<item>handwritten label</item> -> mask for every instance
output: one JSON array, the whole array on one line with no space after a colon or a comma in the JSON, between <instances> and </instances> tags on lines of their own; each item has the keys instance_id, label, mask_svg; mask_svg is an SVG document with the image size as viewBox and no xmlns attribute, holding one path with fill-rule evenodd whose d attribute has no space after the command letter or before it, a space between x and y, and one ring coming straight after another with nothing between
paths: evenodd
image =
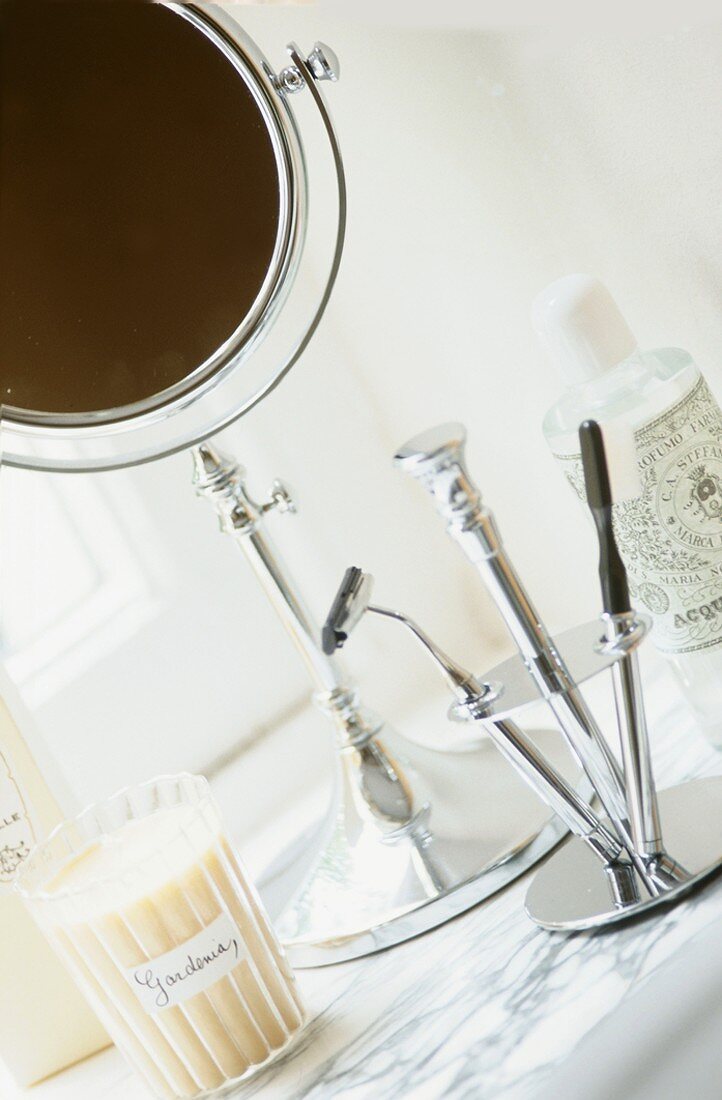
<instances>
[{"instance_id":1,"label":"handwritten label","mask_svg":"<svg viewBox=\"0 0 722 1100\"><path fill-rule=\"evenodd\" d=\"M181 945L156 958L137 965L125 971L126 978L147 1013L153 1014L174 1006L200 993L230 973L248 955L240 931L226 913L220 915L207 927Z\"/></svg>"}]
</instances>

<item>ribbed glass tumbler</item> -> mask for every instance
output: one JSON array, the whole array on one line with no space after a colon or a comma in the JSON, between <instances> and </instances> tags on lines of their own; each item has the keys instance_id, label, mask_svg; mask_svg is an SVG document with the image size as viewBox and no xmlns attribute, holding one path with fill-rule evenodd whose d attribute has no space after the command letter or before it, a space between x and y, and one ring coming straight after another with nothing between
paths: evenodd
<instances>
[{"instance_id":1,"label":"ribbed glass tumbler","mask_svg":"<svg viewBox=\"0 0 722 1100\"><path fill-rule=\"evenodd\" d=\"M220 814L204 778L182 775L162 778L122 791L57 828L26 860L15 887L83 990L115 1042L158 1097L169 1100L217 1095L283 1051L303 1026L304 1013L294 978L257 895L233 849L223 834Z\"/></svg>"}]
</instances>

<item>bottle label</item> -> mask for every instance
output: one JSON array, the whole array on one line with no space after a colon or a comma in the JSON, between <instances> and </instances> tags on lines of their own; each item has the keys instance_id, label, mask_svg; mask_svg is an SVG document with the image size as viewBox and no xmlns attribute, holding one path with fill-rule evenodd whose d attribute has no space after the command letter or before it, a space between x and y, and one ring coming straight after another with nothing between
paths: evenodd
<instances>
[{"instance_id":1,"label":"bottle label","mask_svg":"<svg viewBox=\"0 0 722 1100\"><path fill-rule=\"evenodd\" d=\"M9 890L14 875L29 854L36 841L36 835L30 818L29 811L8 759L0 752L0 890Z\"/></svg>"},{"instance_id":2,"label":"bottle label","mask_svg":"<svg viewBox=\"0 0 722 1100\"><path fill-rule=\"evenodd\" d=\"M722 414L703 377L680 401L634 431L643 492L639 498L614 505L614 532L629 575L630 591L636 606L647 611L653 619L653 638L658 649L669 654L689 653L722 646ZM556 455L576 493L585 501L581 455Z\"/></svg>"},{"instance_id":3,"label":"bottle label","mask_svg":"<svg viewBox=\"0 0 722 1100\"><path fill-rule=\"evenodd\" d=\"M221 913L211 924L179 946L154 959L146 961L126 970L125 977L147 1013L154 1014L179 1004L200 993L230 973L248 954L237 926L227 914Z\"/></svg>"}]
</instances>

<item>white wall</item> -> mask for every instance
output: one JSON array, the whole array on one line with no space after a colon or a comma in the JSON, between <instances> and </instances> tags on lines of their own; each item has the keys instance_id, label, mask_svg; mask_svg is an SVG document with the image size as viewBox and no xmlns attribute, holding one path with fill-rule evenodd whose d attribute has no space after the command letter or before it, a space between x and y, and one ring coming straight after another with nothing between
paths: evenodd
<instances>
[{"instance_id":1,"label":"white wall","mask_svg":"<svg viewBox=\"0 0 722 1100\"><path fill-rule=\"evenodd\" d=\"M592 540L583 517L545 451L538 424L557 392L555 377L537 351L528 323L529 300L546 282L572 270L587 270L607 280L644 345L679 344L694 352L718 394L722 393L722 205L719 198L722 161L722 31L716 26L657 34L576 36L557 32L410 31L322 8L235 8L274 65L283 64L285 41L328 40L342 57L342 81L326 89L343 143L349 179L350 223L345 263L329 313L305 358L272 397L222 439L249 468L251 485L260 494L279 473L296 485L302 508L298 517L272 517L268 524L321 618L346 565L356 563L376 574L378 599L413 613L453 654L481 669L507 645L492 608L420 490L389 465L394 450L408 435L445 419L461 418L469 427L471 467L497 515L514 558L553 628L596 613ZM27 700L80 797L88 798L162 769L200 767L306 705L306 676L236 549L218 534L209 508L191 495L188 458L179 456L130 472L74 478L71 490L51 476L2 470L3 629L18 651L13 658ZM370 701L406 730L418 696L440 691L423 656L391 625L368 621L350 644L348 656ZM92 599L97 630L88 646L50 633L48 602L33 579L52 567L50 590ZM77 538L98 567L83 573L62 513L69 509L97 532L96 511L108 510L123 533L105 542L81 531ZM24 652L37 636L57 638L60 661ZM313 199L321 210L333 197L326 189ZM313 153L324 149L318 135L308 138ZM283 759L293 766L293 741Z\"/></svg>"}]
</instances>

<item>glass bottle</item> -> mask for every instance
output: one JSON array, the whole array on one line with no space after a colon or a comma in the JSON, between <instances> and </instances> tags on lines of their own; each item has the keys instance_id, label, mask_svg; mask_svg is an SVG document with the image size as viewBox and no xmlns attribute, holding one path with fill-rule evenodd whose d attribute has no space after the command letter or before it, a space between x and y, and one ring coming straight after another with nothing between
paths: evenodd
<instances>
[{"instance_id":1,"label":"glass bottle","mask_svg":"<svg viewBox=\"0 0 722 1100\"><path fill-rule=\"evenodd\" d=\"M539 338L567 385L564 393L545 415L542 429L549 446L579 498L585 500L577 432L581 421L590 418L603 423L624 420L634 429L643 495L614 506L615 533L628 571L635 606L653 619L652 640L672 665L700 725L711 739L722 746L722 413L696 363L686 351L670 347L642 352L609 291L596 278L572 274L550 285L535 301L531 317Z\"/></svg>"}]
</instances>

